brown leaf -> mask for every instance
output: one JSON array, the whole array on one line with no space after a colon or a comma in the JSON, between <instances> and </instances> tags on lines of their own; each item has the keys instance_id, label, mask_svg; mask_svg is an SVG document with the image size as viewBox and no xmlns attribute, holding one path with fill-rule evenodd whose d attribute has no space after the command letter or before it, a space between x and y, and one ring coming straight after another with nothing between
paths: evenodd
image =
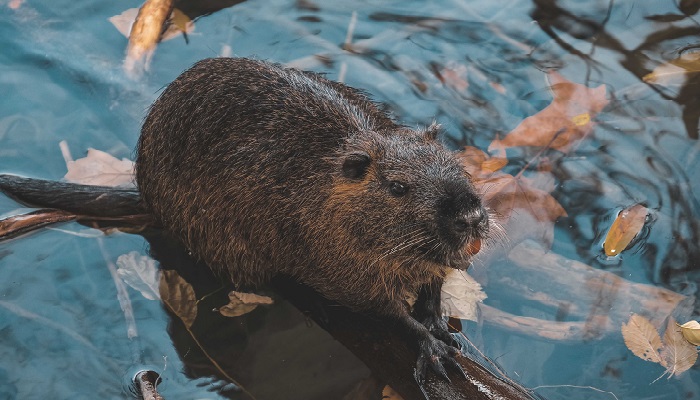
<instances>
[{"instance_id":1,"label":"brown leaf","mask_svg":"<svg viewBox=\"0 0 700 400\"><path fill-rule=\"evenodd\" d=\"M536 186L545 183L549 186L550 180L543 175L551 176L550 172L537 172L533 174L533 178L527 178L521 175L515 176L500 171L492 172L490 157L482 151L473 147L467 147L459 155L466 170L471 176L477 189L482 193L484 202L498 217L498 221L507 231L511 242L516 243L525 238L532 238L549 246L553 239L553 222L560 217L567 216L566 212L557 200L547 191Z\"/></svg>"},{"instance_id":2,"label":"brown leaf","mask_svg":"<svg viewBox=\"0 0 700 400\"><path fill-rule=\"evenodd\" d=\"M643 228L648 213L648 209L642 205L636 204L621 211L611 226L605 238L604 247L605 254L610 257L618 255L627 248L630 243Z\"/></svg>"},{"instance_id":3,"label":"brown leaf","mask_svg":"<svg viewBox=\"0 0 700 400\"><path fill-rule=\"evenodd\" d=\"M183 321L187 328L191 327L197 315L197 302L194 290L191 285L178 275L177 271L171 270L163 270L161 274L159 288L160 297L165 305Z\"/></svg>"},{"instance_id":4,"label":"brown leaf","mask_svg":"<svg viewBox=\"0 0 700 400\"><path fill-rule=\"evenodd\" d=\"M270 297L257 295L252 293L245 293L232 291L228 294L230 302L218 309L223 316L231 317L235 317L246 314L254 310L258 305L265 304L273 304L273 301Z\"/></svg>"},{"instance_id":5,"label":"brown leaf","mask_svg":"<svg viewBox=\"0 0 700 400\"><path fill-rule=\"evenodd\" d=\"M185 14L177 8L174 8L171 14L170 19L170 23L165 31L162 36L161 41L169 40L182 34L188 34L194 31L195 26L193 21Z\"/></svg>"},{"instance_id":6,"label":"brown leaf","mask_svg":"<svg viewBox=\"0 0 700 400\"><path fill-rule=\"evenodd\" d=\"M636 314L632 314L627 324L622 324L622 333L626 346L637 356L645 360L663 364L662 359L659 354L659 351L662 347L661 339L657 331L651 323L646 318Z\"/></svg>"},{"instance_id":7,"label":"brown leaf","mask_svg":"<svg viewBox=\"0 0 700 400\"><path fill-rule=\"evenodd\" d=\"M550 85L553 95L553 102L538 113L523 120L520 124L501 140L494 140L488 151L498 145L506 147L525 146L545 147L567 152L578 141L590 133L593 127L592 119L610 102L606 97L606 89L604 85L592 89L580 84L574 83L567 80L558 73L553 71L548 74Z\"/></svg>"},{"instance_id":8,"label":"brown leaf","mask_svg":"<svg viewBox=\"0 0 700 400\"><path fill-rule=\"evenodd\" d=\"M696 347L685 340L673 317L669 317L669 319L664 337L665 344L661 353L662 361L662 365L666 366L666 372L670 376L675 375L677 376L689 369L697 362L698 354Z\"/></svg>"},{"instance_id":9,"label":"brown leaf","mask_svg":"<svg viewBox=\"0 0 700 400\"><path fill-rule=\"evenodd\" d=\"M491 156L483 161L481 163L481 169L486 172L495 172L500 170L508 164L505 147L499 143L493 142L490 150Z\"/></svg>"}]
</instances>

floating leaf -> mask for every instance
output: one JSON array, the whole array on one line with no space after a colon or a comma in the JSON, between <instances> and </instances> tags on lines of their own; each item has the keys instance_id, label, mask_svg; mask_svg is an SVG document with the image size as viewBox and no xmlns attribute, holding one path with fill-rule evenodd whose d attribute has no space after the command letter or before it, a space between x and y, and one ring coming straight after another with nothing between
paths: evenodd
<instances>
[{"instance_id":1,"label":"floating leaf","mask_svg":"<svg viewBox=\"0 0 700 400\"><path fill-rule=\"evenodd\" d=\"M481 285L465 272L454 270L448 271L448 273L441 290L441 306L444 315L461 319L465 319L477 321L477 304L483 301L487 296L483 291Z\"/></svg>"},{"instance_id":2,"label":"floating leaf","mask_svg":"<svg viewBox=\"0 0 700 400\"><path fill-rule=\"evenodd\" d=\"M194 290L191 285L187 282L174 270L164 270L161 274L159 289L160 296L164 304L183 321L187 328L191 327L197 315L197 302Z\"/></svg>"},{"instance_id":3,"label":"floating leaf","mask_svg":"<svg viewBox=\"0 0 700 400\"><path fill-rule=\"evenodd\" d=\"M178 9L174 8L170 17L170 24L162 36L161 41L168 40L177 36L182 33L183 34L188 34L194 31L194 23L188 16Z\"/></svg>"},{"instance_id":4,"label":"floating leaf","mask_svg":"<svg viewBox=\"0 0 700 400\"><path fill-rule=\"evenodd\" d=\"M700 73L700 52L692 52L683 54L678 58L662 64L657 67L650 73L644 76L643 80L648 83L670 87L673 86L680 86L684 84L690 76Z\"/></svg>"},{"instance_id":5,"label":"floating leaf","mask_svg":"<svg viewBox=\"0 0 700 400\"><path fill-rule=\"evenodd\" d=\"M698 357L698 353L696 347L685 340L673 317L669 317L669 319L664 337L664 347L661 353L662 361L662 365L666 366L666 372L670 376L675 375L677 376L689 369L694 365Z\"/></svg>"},{"instance_id":6,"label":"floating leaf","mask_svg":"<svg viewBox=\"0 0 700 400\"><path fill-rule=\"evenodd\" d=\"M245 293L232 291L228 294L230 302L226 305L222 306L218 311L224 316L231 317L235 317L246 314L254 310L258 305L265 304L273 304L273 301L270 297L257 295L252 293Z\"/></svg>"},{"instance_id":7,"label":"floating leaf","mask_svg":"<svg viewBox=\"0 0 700 400\"><path fill-rule=\"evenodd\" d=\"M626 346L637 356L645 360L658 363L662 363L662 359L660 356L659 351L662 347L661 339L657 331L648 319L636 314L632 314L628 323L622 325L622 333Z\"/></svg>"},{"instance_id":8,"label":"floating leaf","mask_svg":"<svg viewBox=\"0 0 700 400\"><path fill-rule=\"evenodd\" d=\"M160 299L159 287L160 283L160 272L155 260L147 256L142 255L135 251L119 256L116 262L118 267L117 273L125 283L142 294L146 299L153 300Z\"/></svg>"},{"instance_id":9,"label":"floating leaf","mask_svg":"<svg viewBox=\"0 0 700 400\"><path fill-rule=\"evenodd\" d=\"M566 152L579 140L588 135L593 127L591 120L610 102L606 97L606 89L604 85L594 88L590 88L567 80L556 72L549 72L548 77L553 95L552 103L536 114L525 119L501 140L494 140L489 149L489 153L497 145L507 147L524 146L547 147Z\"/></svg>"},{"instance_id":10,"label":"floating leaf","mask_svg":"<svg viewBox=\"0 0 700 400\"><path fill-rule=\"evenodd\" d=\"M643 228L648 213L648 209L642 205L638 204L621 211L611 226L605 238L604 247L605 254L610 257L615 256L619 254L628 247L631 242Z\"/></svg>"},{"instance_id":11,"label":"floating leaf","mask_svg":"<svg viewBox=\"0 0 700 400\"><path fill-rule=\"evenodd\" d=\"M120 160L105 152L89 148L86 157L74 161L68 160L67 165L68 171L64 177L65 181L88 185L111 186L134 186L134 163L126 158Z\"/></svg>"},{"instance_id":12,"label":"floating leaf","mask_svg":"<svg viewBox=\"0 0 700 400\"><path fill-rule=\"evenodd\" d=\"M697 321L690 321L682 325L679 325L682 334L685 339L690 343L696 346L700 346L700 323Z\"/></svg>"}]
</instances>

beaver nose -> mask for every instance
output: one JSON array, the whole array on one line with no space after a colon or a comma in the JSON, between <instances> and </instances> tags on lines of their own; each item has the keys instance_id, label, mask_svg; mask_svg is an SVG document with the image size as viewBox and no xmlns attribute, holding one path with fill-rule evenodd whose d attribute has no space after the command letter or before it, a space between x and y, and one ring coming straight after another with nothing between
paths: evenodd
<instances>
[{"instance_id":1,"label":"beaver nose","mask_svg":"<svg viewBox=\"0 0 700 400\"><path fill-rule=\"evenodd\" d=\"M465 233L471 228L475 228L481 224L484 220L486 218L486 214L483 209L476 209L474 211L458 215L453 222L453 226L455 231L461 234Z\"/></svg>"}]
</instances>

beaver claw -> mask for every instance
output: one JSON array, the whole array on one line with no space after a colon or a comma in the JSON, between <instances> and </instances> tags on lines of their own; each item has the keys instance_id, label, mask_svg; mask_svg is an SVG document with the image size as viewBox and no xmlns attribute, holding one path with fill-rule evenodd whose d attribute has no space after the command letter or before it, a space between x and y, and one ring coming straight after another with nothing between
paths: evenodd
<instances>
[{"instance_id":1,"label":"beaver claw","mask_svg":"<svg viewBox=\"0 0 700 400\"><path fill-rule=\"evenodd\" d=\"M431 337L420 341L419 354L414 375L415 380L420 386L424 394L426 393L422 387L429 367L437 375L448 382L452 382L448 376L445 366L459 373L462 377L467 378L466 374L459 363L456 361L455 356L462 354L460 350L447 344L443 341ZM445 331L448 336L450 334Z\"/></svg>"},{"instance_id":2,"label":"beaver claw","mask_svg":"<svg viewBox=\"0 0 700 400\"><path fill-rule=\"evenodd\" d=\"M461 351L462 347L460 343L455 339L449 331L448 326L446 322L441 316L437 315L432 315L427 318L421 321L421 324L427 328L433 336L448 345Z\"/></svg>"}]
</instances>

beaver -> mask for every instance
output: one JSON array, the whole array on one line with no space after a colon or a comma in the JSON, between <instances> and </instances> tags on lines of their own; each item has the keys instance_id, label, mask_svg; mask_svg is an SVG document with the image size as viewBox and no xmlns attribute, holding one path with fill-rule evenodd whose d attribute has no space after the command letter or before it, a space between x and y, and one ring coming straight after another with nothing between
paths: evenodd
<instances>
[{"instance_id":1,"label":"beaver","mask_svg":"<svg viewBox=\"0 0 700 400\"><path fill-rule=\"evenodd\" d=\"M465 375L454 358L459 352L440 313L440 287L449 268L466 269L489 231L489 216L468 175L455 156L438 141L439 125L417 130L398 124L363 92L314 73L285 68L273 63L243 58L213 58L200 61L171 82L149 109L137 146L136 169L138 200L122 195L120 206L132 202L134 213L149 212L156 223L179 238L192 254L216 270L227 272L235 284L258 284L278 274L288 275L353 310L378 314L396 322L411 337L419 351L415 378L422 383L429 368L447 380L445 365ZM91 202L73 197L59 205L60 196L48 195L45 188L24 196L33 183L3 175L0 187L25 202L91 213L100 211L85 208L117 189L101 188ZM417 298L411 312L405 299Z\"/></svg>"}]
</instances>

